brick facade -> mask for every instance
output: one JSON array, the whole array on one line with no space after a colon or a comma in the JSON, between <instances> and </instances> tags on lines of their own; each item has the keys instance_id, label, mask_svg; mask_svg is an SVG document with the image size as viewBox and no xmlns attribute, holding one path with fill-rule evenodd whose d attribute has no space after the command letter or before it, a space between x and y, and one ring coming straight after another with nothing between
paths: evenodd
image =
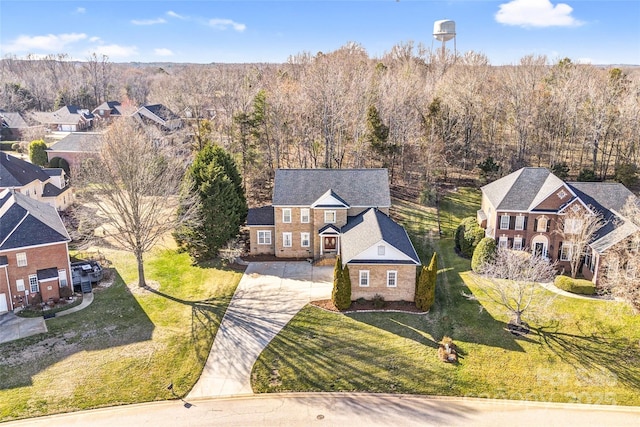
<instances>
[{"instance_id":1,"label":"brick facade","mask_svg":"<svg viewBox=\"0 0 640 427\"><path fill-rule=\"evenodd\" d=\"M275 226L249 226L250 236L250 253L254 255L267 254L271 254L271 255L275 253L275 241L274 237L275 231ZM271 234L271 244L260 244L258 237L258 231L269 231Z\"/></svg>"},{"instance_id":2,"label":"brick facade","mask_svg":"<svg viewBox=\"0 0 640 427\"><path fill-rule=\"evenodd\" d=\"M417 270L418 266L414 265L401 265L393 264L389 265L377 264L348 264L349 268L349 274L352 286L351 299L355 300L362 298L370 300L377 295L383 296L386 301L414 301L415 297L415 287ZM397 283L396 287L391 287L387 286L387 271L397 271ZM360 271L369 271L369 287L360 286Z\"/></svg>"},{"instance_id":3,"label":"brick facade","mask_svg":"<svg viewBox=\"0 0 640 427\"><path fill-rule=\"evenodd\" d=\"M7 256L7 265L0 268L0 294L5 294L8 310L26 306L31 300L32 295L29 278L32 275L36 275L38 270L54 268L65 271L67 286L72 286L71 274L69 260L68 247L66 242L58 243L27 248L21 248L17 250L1 251L0 256ZM43 301L60 298L60 283L58 279L39 283L39 292ZM24 252L27 261L26 266L18 266L17 255ZM25 290L18 290L18 280L23 280Z\"/></svg>"}]
</instances>

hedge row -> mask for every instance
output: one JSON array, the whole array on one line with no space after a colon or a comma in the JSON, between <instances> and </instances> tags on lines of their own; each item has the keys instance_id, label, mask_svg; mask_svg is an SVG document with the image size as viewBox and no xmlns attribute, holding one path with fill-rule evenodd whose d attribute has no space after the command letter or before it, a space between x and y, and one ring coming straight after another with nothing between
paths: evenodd
<instances>
[{"instance_id":1,"label":"hedge row","mask_svg":"<svg viewBox=\"0 0 640 427\"><path fill-rule=\"evenodd\" d=\"M568 276L560 275L555 278L554 282L555 286L561 289L572 293L586 295L595 295L595 285L591 281L583 279L574 279Z\"/></svg>"}]
</instances>

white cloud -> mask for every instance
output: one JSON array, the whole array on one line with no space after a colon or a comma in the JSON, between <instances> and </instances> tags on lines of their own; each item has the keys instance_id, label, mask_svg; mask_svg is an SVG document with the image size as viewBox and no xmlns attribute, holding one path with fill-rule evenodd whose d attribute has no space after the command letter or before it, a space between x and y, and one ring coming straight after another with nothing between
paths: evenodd
<instances>
[{"instance_id":1,"label":"white cloud","mask_svg":"<svg viewBox=\"0 0 640 427\"><path fill-rule=\"evenodd\" d=\"M101 42L101 38L97 36L94 36L90 38L89 41L94 43L99 42Z\"/></svg>"},{"instance_id":2,"label":"white cloud","mask_svg":"<svg viewBox=\"0 0 640 427\"><path fill-rule=\"evenodd\" d=\"M239 32L243 32L246 28L246 24L237 23L232 20L228 19L223 19L215 18L209 20L209 26L219 30L226 30L230 27Z\"/></svg>"},{"instance_id":3,"label":"white cloud","mask_svg":"<svg viewBox=\"0 0 640 427\"><path fill-rule=\"evenodd\" d=\"M155 55L159 56L163 56L165 57L169 56L173 56L174 54L170 49L164 48L155 48L154 51Z\"/></svg>"},{"instance_id":4,"label":"white cloud","mask_svg":"<svg viewBox=\"0 0 640 427\"><path fill-rule=\"evenodd\" d=\"M506 25L528 27L540 27L561 26L570 27L582 25L584 23L571 16L573 8L567 4L563 3L559 3L554 6L550 0L513 0L499 6L499 10L495 16L496 21Z\"/></svg>"},{"instance_id":5,"label":"white cloud","mask_svg":"<svg viewBox=\"0 0 640 427\"><path fill-rule=\"evenodd\" d=\"M131 23L135 25L144 26L154 25L159 24L163 24L167 21L163 18L155 18L157 19L137 20L131 20Z\"/></svg>"},{"instance_id":6,"label":"white cloud","mask_svg":"<svg viewBox=\"0 0 640 427\"><path fill-rule=\"evenodd\" d=\"M91 52L94 52L99 55L107 55L110 59L117 58L127 58L138 55L138 48L135 46L123 46L115 44L109 45L99 45L92 49Z\"/></svg>"},{"instance_id":7,"label":"white cloud","mask_svg":"<svg viewBox=\"0 0 640 427\"><path fill-rule=\"evenodd\" d=\"M165 15L175 18L185 20L188 18L186 17L181 15L173 11L169 11L165 13L167 14Z\"/></svg>"},{"instance_id":8,"label":"white cloud","mask_svg":"<svg viewBox=\"0 0 640 427\"><path fill-rule=\"evenodd\" d=\"M17 38L6 45L2 45L2 50L8 53L21 52L46 51L49 52L61 52L70 44L74 43L87 38L87 35L83 33L69 33L67 34L57 34L59 35L50 34L42 36L32 36L22 35Z\"/></svg>"},{"instance_id":9,"label":"white cloud","mask_svg":"<svg viewBox=\"0 0 640 427\"><path fill-rule=\"evenodd\" d=\"M77 15L78 14L82 14L86 13L86 8L82 7L78 7L76 10Z\"/></svg>"}]
</instances>

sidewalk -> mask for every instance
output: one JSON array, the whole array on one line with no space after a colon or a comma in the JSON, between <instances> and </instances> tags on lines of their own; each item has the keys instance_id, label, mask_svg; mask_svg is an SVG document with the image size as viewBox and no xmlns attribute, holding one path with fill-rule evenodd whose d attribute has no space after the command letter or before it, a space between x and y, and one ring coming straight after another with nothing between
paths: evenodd
<instances>
[{"instance_id":1,"label":"sidewalk","mask_svg":"<svg viewBox=\"0 0 640 427\"><path fill-rule=\"evenodd\" d=\"M61 317L69 314L74 313L83 309L90 305L93 301L94 297L93 291L92 293L84 293L82 302L79 305L67 310L62 311L55 314L55 317Z\"/></svg>"}]
</instances>

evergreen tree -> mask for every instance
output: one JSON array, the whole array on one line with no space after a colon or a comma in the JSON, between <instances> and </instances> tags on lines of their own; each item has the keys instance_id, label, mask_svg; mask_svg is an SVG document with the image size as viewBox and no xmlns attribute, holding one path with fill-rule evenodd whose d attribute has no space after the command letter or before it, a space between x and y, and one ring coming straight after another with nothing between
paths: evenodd
<instances>
[{"instance_id":1,"label":"evergreen tree","mask_svg":"<svg viewBox=\"0 0 640 427\"><path fill-rule=\"evenodd\" d=\"M200 203L197 219L185 224L174 233L177 242L181 248L189 252L194 259L206 259L215 257L222 246L239 233L240 226L244 223L248 209L242 186L242 180L233 159L225 150L218 146L207 144L198 154L186 174L183 191L187 193L194 192L198 195Z\"/></svg>"},{"instance_id":2,"label":"evergreen tree","mask_svg":"<svg viewBox=\"0 0 640 427\"><path fill-rule=\"evenodd\" d=\"M32 163L41 166L46 166L48 159L46 151L47 147L45 142L42 140L35 140L30 143L29 148L29 156Z\"/></svg>"},{"instance_id":3,"label":"evergreen tree","mask_svg":"<svg viewBox=\"0 0 640 427\"><path fill-rule=\"evenodd\" d=\"M434 252L429 266L423 266L419 276L416 288L415 299L416 307L423 311L429 311L435 300L435 291L437 276L437 253Z\"/></svg>"},{"instance_id":4,"label":"evergreen tree","mask_svg":"<svg viewBox=\"0 0 640 427\"><path fill-rule=\"evenodd\" d=\"M351 284L348 266L342 267L341 259L338 255L334 269L334 284L332 292L332 300L335 306L340 310L344 310L349 308L351 304Z\"/></svg>"},{"instance_id":5,"label":"evergreen tree","mask_svg":"<svg viewBox=\"0 0 640 427\"><path fill-rule=\"evenodd\" d=\"M495 239L489 237L485 237L479 242L474 251L471 263L471 267L474 272L478 272L485 264L490 263L494 260L496 253L497 247Z\"/></svg>"}]
</instances>

